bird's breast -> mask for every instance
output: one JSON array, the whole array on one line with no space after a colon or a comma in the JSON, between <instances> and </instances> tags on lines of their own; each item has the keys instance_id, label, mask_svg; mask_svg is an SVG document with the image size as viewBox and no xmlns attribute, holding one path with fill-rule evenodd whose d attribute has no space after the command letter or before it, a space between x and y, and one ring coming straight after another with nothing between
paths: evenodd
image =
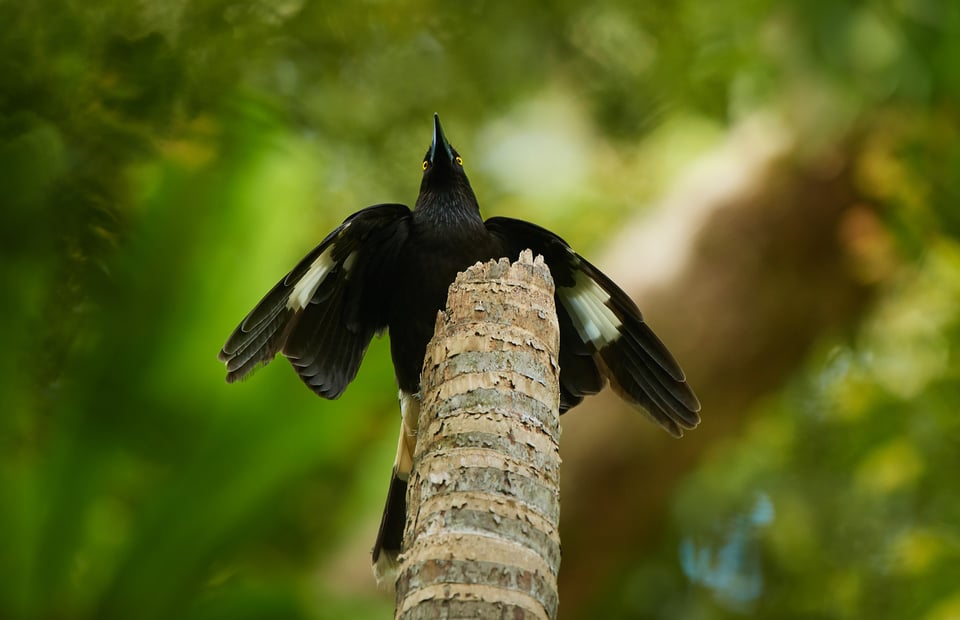
<instances>
[{"instance_id":1,"label":"bird's breast","mask_svg":"<svg viewBox=\"0 0 960 620\"><path fill-rule=\"evenodd\" d=\"M500 250L494 239L484 230L482 234L469 236L455 235L443 238L427 235L414 236L408 242L398 261L393 293L389 309L389 327L392 355L399 385L405 391L414 393L419 391L419 377L427 345L434 331L437 312L445 307L449 287L459 273L477 262L499 257Z\"/></svg>"}]
</instances>

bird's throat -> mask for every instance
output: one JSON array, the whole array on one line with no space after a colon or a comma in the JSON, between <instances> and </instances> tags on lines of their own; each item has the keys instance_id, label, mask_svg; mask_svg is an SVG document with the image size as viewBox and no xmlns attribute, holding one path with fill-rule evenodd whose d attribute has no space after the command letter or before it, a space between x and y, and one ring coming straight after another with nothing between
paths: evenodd
<instances>
[{"instance_id":1,"label":"bird's throat","mask_svg":"<svg viewBox=\"0 0 960 620\"><path fill-rule=\"evenodd\" d=\"M413 214L413 219L416 227L425 232L431 229L441 232L446 236L450 234L459 234L474 235L482 229L486 233L475 197L444 193L437 195L427 195L421 194Z\"/></svg>"}]
</instances>

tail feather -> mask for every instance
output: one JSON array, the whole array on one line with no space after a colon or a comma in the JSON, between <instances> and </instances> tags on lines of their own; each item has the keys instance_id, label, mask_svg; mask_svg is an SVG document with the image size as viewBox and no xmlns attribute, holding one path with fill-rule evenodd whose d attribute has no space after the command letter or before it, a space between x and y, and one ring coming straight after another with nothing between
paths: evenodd
<instances>
[{"instance_id":1,"label":"tail feather","mask_svg":"<svg viewBox=\"0 0 960 620\"><path fill-rule=\"evenodd\" d=\"M396 455L387 497L376 541L372 553L373 571L379 585L387 589L393 589L396 583L399 555L402 549L403 536L406 519L406 502L407 482L412 468L419 418L420 401L419 396L400 391L401 424Z\"/></svg>"},{"instance_id":2,"label":"tail feather","mask_svg":"<svg viewBox=\"0 0 960 620\"><path fill-rule=\"evenodd\" d=\"M380 587L389 590L394 588L398 574L399 560L406 517L406 507L407 477L401 479L394 467L381 521L376 543L372 553L372 567L377 582Z\"/></svg>"}]
</instances>

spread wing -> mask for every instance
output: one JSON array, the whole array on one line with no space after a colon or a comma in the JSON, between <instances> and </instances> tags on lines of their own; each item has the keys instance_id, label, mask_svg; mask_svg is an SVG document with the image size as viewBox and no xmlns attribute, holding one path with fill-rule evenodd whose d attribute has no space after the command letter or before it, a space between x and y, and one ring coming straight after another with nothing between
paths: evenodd
<instances>
[{"instance_id":1,"label":"spread wing","mask_svg":"<svg viewBox=\"0 0 960 620\"><path fill-rule=\"evenodd\" d=\"M699 422L700 403L687 383L679 365L664 345L645 322L634 302L602 272L576 253L558 236L538 226L516 219L497 217L486 220L487 229L501 241L504 249L513 261L526 248L544 257L556 284L557 309L560 326L561 411L580 403L584 395L600 391L606 378L625 400L641 407L672 435L680 436L684 428L694 428Z\"/></svg>"},{"instance_id":2,"label":"spread wing","mask_svg":"<svg viewBox=\"0 0 960 620\"><path fill-rule=\"evenodd\" d=\"M372 336L386 325L385 304L380 297L387 288L395 258L407 238L410 212L406 205L384 204L369 207L352 215L333 231L268 292L230 335L219 354L219 359L227 364L227 382L239 381L260 366L268 363L281 351L303 380L318 395L332 399L340 396L355 376Z\"/></svg>"}]
</instances>

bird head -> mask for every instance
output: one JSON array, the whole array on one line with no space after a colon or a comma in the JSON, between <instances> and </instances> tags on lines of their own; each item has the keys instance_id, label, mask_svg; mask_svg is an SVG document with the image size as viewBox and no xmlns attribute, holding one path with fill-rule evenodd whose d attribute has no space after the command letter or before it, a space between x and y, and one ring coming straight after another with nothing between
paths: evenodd
<instances>
[{"instance_id":1,"label":"bird head","mask_svg":"<svg viewBox=\"0 0 960 620\"><path fill-rule=\"evenodd\" d=\"M433 138L422 163L423 171L423 177L421 185L421 194L434 194L450 192L464 192L472 196L472 191L463 168L463 162L457 151L450 145L445 136L438 115L434 114Z\"/></svg>"}]
</instances>

